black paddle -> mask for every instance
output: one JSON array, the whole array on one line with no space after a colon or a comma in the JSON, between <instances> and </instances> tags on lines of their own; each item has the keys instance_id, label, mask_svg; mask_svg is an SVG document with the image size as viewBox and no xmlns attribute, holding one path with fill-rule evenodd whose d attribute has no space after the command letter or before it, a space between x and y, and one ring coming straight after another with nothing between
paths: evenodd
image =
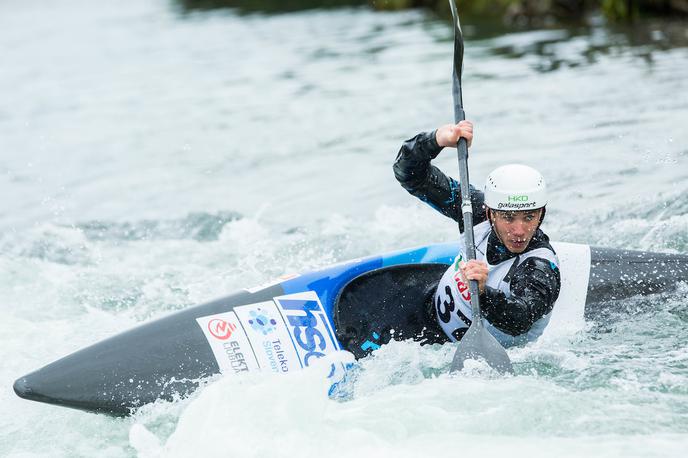
<instances>
[{"instance_id":1,"label":"black paddle","mask_svg":"<svg viewBox=\"0 0 688 458\"><path fill-rule=\"evenodd\" d=\"M510 360L505 350L484 326L479 301L478 281L470 279L469 286L473 319L470 327L458 344L452 363L451 372L463 370L464 362L469 359L484 359L489 366L501 373L513 373L513 368ZM460 188L462 196L461 210L463 215L466 257L469 261L475 259L475 247L473 227L473 218L467 158L468 154L467 141L462 136L457 144L459 166ZM455 122L457 123L465 119L462 101L461 82L464 48L462 33L458 14L454 0L449 0L454 24L454 60L453 83L452 91L454 104Z\"/></svg>"}]
</instances>

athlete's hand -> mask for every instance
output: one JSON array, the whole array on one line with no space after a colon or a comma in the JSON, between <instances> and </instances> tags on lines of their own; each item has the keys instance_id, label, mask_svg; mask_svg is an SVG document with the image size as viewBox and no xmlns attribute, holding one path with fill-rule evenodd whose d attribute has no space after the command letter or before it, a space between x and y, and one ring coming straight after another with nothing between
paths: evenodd
<instances>
[{"instance_id":1,"label":"athlete's hand","mask_svg":"<svg viewBox=\"0 0 688 458\"><path fill-rule=\"evenodd\" d=\"M473 123L469 121L465 120L455 124L447 124L437 129L436 134L436 140L440 147L456 147L458 141L460 137L465 137L469 148L471 146L473 137Z\"/></svg>"},{"instance_id":2,"label":"athlete's hand","mask_svg":"<svg viewBox=\"0 0 688 458\"><path fill-rule=\"evenodd\" d=\"M489 271L487 264L483 261L471 260L469 261L460 263L459 266L464 276L468 280L477 280L480 294L484 293Z\"/></svg>"}]
</instances>

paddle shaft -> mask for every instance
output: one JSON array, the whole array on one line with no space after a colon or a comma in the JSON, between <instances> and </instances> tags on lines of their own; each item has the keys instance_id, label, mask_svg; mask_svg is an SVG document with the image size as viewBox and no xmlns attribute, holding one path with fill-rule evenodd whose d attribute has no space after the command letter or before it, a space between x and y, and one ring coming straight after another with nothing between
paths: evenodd
<instances>
[{"instance_id":1,"label":"paddle shaft","mask_svg":"<svg viewBox=\"0 0 688 458\"><path fill-rule=\"evenodd\" d=\"M468 166L468 149L467 140L461 137L457 143L457 147L459 170L459 180L462 199L461 208L464 225L464 241L466 260L472 260L476 259L473 226L473 216ZM465 113L463 109L461 81L463 62L463 39L455 40L455 53L452 90L454 105L454 115L456 124L465 119ZM470 293L473 322L478 326L482 326L482 317L479 300L479 288L477 280L469 280L468 284ZM458 25L458 14L455 9L454 2L450 0L454 18L457 22L456 26L460 32Z\"/></svg>"},{"instance_id":2,"label":"paddle shaft","mask_svg":"<svg viewBox=\"0 0 688 458\"><path fill-rule=\"evenodd\" d=\"M483 324L479 300L479 286L477 280L468 280L472 313L472 323L462 337L456 348L451 367L451 372L463 370L465 361L472 359L483 359L492 368L501 373L513 373L513 368L510 360L504 348L488 331ZM456 146L458 155L461 199L461 209L464 226L464 253L468 261L476 258L473 226L473 216L470 185L468 169L468 146L465 138L459 138ZM458 14L454 0L449 0L454 22L454 57L453 88L452 92L454 103L455 123L465 120L461 90L461 80L464 48L462 34Z\"/></svg>"},{"instance_id":3,"label":"paddle shaft","mask_svg":"<svg viewBox=\"0 0 688 458\"><path fill-rule=\"evenodd\" d=\"M461 208L464 226L464 230L463 234L465 249L465 255L467 260L474 260L476 256L473 226L473 216L471 196L471 190L469 185L468 158L467 140L461 136L457 144L457 148L459 167L459 177L461 196L462 194ZM470 293L473 322L478 326L482 326L482 315L479 300L479 288L477 280L469 280L469 291ZM463 109L459 108L457 115L457 122L466 118Z\"/></svg>"}]
</instances>

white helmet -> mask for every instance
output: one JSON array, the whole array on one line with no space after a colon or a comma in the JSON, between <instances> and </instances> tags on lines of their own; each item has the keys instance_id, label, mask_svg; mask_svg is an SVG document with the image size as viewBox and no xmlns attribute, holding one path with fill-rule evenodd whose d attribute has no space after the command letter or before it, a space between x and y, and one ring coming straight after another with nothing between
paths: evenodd
<instances>
[{"instance_id":1,"label":"white helmet","mask_svg":"<svg viewBox=\"0 0 688 458\"><path fill-rule=\"evenodd\" d=\"M547 203L547 194L545 181L542 175L536 170L528 166L517 164L509 164L497 168L488 175L485 186L485 204L489 209L511 211L522 211L536 209L545 207Z\"/></svg>"}]
</instances>

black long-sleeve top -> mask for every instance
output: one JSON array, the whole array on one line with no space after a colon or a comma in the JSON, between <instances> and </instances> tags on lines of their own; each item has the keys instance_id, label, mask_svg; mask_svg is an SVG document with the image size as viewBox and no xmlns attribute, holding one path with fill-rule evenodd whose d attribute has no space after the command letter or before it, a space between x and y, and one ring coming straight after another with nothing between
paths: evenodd
<instances>
[{"instance_id":1,"label":"black long-sleeve top","mask_svg":"<svg viewBox=\"0 0 688 458\"><path fill-rule=\"evenodd\" d=\"M519 265L511 275L510 286L511 295L508 297L500 290L486 286L484 292L480 296L481 305L485 318L496 327L506 333L515 336L527 332L535 322L551 311L559 294L561 282L559 268L546 259L531 257ZM408 192L459 223L460 232L464 230L461 208L461 194L458 182L447 176L430 162L444 149L437 143L434 131L419 134L403 143L393 166L395 177ZM492 229L488 239L486 258L489 264L495 265L518 255L509 251ZM471 186L471 198L475 226L487 220L484 202L484 194ZM545 247L554 252L546 235L538 228L525 251Z\"/></svg>"}]
</instances>

